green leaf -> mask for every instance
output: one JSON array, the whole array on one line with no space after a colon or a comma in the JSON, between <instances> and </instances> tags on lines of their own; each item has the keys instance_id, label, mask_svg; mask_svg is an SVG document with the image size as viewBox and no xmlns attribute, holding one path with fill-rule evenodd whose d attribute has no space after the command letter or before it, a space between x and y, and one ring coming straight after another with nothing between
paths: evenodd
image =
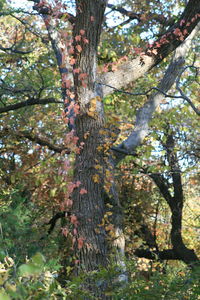
<instances>
[{"instance_id":1,"label":"green leaf","mask_svg":"<svg viewBox=\"0 0 200 300\"><path fill-rule=\"evenodd\" d=\"M40 253L38 253L34 256L33 256L31 260L26 264L24 264L19 267L19 271L22 277L23 276L27 276L40 274L43 271L44 265L45 260L42 254Z\"/></svg>"},{"instance_id":2,"label":"green leaf","mask_svg":"<svg viewBox=\"0 0 200 300\"><path fill-rule=\"evenodd\" d=\"M44 264L45 260L44 256L40 253L37 253L37 254L33 256L31 260L33 263L33 264L38 265L40 266Z\"/></svg>"},{"instance_id":3,"label":"green leaf","mask_svg":"<svg viewBox=\"0 0 200 300\"><path fill-rule=\"evenodd\" d=\"M19 267L19 271L21 276L24 276L37 275L41 273L43 269L43 265L42 267L37 266L33 264L29 263L30 264L24 264Z\"/></svg>"},{"instance_id":4,"label":"green leaf","mask_svg":"<svg viewBox=\"0 0 200 300\"><path fill-rule=\"evenodd\" d=\"M0 300L11 300L11 298L9 297L10 296L5 293L6 292L1 291L0 292Z\"/></svg>"}]
</instances>

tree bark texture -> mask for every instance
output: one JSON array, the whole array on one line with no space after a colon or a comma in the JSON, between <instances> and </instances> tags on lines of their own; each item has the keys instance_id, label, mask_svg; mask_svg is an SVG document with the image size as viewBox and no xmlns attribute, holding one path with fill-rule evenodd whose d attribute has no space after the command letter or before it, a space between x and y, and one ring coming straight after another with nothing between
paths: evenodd
<instances>
[{"instance_id":1,"label":"tree bark texture","mask_svg":"<svg viewBox=\"0 0 200 300\"><path fill-rule=\"evenodd\" d=\"M80 68L80 72L87 74L87 86L83 87L79 78L79 74L74 74L74 82L76 97L80 110L75 120L75 126L76 130L75 134L78 138L78 146L82 148L76 156L74 170L74 182L81 181L80 187L74 191L72 196L73 200L73 213L77 218L78 222L77 227L77 239L83 239L83 247L75 245L76 257L78 261L76 272L97 270L99 265L106 266L108 262L108 250L106 238L106 233L104 227L100 225L104 216L105 211L104 196L104 169L105 161L103 155L97 148L104 145L104 141L100 132L104 125L103 105L100 97L95 89L97 48L100 36L104 12L106 5L106 1L85 0L76 2L77 10L77 14L73 32L76 63L74 69ZM76 37L82 35L88 40L88 44L83 41L76 41ZM81 188L86 190L85 194L80 193ZM95 169L96 165L102 166L100 170ZM81 50L77 51L79 45Z\"/></svg>"}]
</instances>

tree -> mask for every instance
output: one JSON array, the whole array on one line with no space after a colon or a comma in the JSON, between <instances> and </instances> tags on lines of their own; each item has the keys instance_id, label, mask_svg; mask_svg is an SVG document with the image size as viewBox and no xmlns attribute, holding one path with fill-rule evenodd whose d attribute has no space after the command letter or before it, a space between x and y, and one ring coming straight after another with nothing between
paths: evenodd
<instances>
[{"instance_id":1,"label":"tree","mask_svg":"<svg viewBox=\"0 0 200 300\"><path fill-rule=\"evenodd\" d=\"M126 272L124 268L124 255L123 214L118 195L115 179L115 168L127 155L136 156L136 148L142 144L149 131L149 125L155 111L161 103L164 97L169 97L168 93L175 81L180 95L174 97L182 98L188 102L198 115L198 109L180 87L181 76L184 70L185 57L198 30L198 24L200 17L200 4L198 0L191 0L185 5L182 13L166 18L155 12L150 14L138 12L138 5L134 4L131 11L126 10L123 6L108 5L104 0L87 0L76 1L74 7L75 15L69 12L70 7L58 1L44 1L34 0L34 12L29 13L19 10L14 13L9 8L0 14L19 20L24 27L24 33L18 34L15 30L10 38L10 42L6 41L1 47L3 57L2 66L4 73L1 82L1 103L0 112L4 114L18 109L53 103L60 103L59 93L48 86L48 78L52 79L52 70L56 74L54 79L56 88L61 88L62 99L64 103L64 112L63 117L69 128L64 145L56 144L62 132L47 133L45 138L30 129L18 130L15 122L6 127L2 125L2 129L9 134L35 142L55 152L74 155L73 170L73 178L68 189L69 193L64 206L66 211L70 212L69 217L73 247L75 255L75 273L98 270L99 265L107 267L111 252L114 256L116 261L123 269L121 278L126 279ZM131 133L118 145L114 144L119 135L118 122L107 124L104 109L104 98L116 91L126 93L126 89L130 87L137 80L162 63L166 63L167 58L172 52L176 52L163 77L159 77L159 84L146 92L129 93L133 96L147 96L147 100L138 110L134 127ZM107 6L113 11L117 11L128 17L126 24L135 20L139 21L140 29L138 36L157 21L153 43L146 46L141 42L142 49L136 45L135 52L129 53L129 57L124 55L124 51L116 47L116 55L119 63L113 63L113 56L106 55L105 49L100 52L99 62L107 62L104 66L104 72L98 72L98 47L100 43L100 37L104 24L105 11ZM37 62L35 57L28 56L32 51L35 35L40 37L37 48L40 58ZM24 72L17 72L13 82L8 73L10 67L15 67ZM37 116L32 116L30 110L30 117L33 121L32 127L37 123L38 128L42 128L42 124ZM47 66L43 62L49 52L53 52L54 57ZM29 73L30 81L28 85L24 86L22 80L23 76L28 75L24 71ZM49 40L51 44L51 50L44 52L41 42L49 47ZM190 264L199 259L195 256L185 260ZM142 2L144 9L151 10L151 6ZM103 297L101 286L96 293ZM178 257L179 251L174 247L173 251ZM43 19L35 21L35 14ZM25 99L18 101L18 94ZM167 11L167 2L162 5ZM59 76L56 72L55 63L59 71ZM27 62L27 70L23 69ZM31 22L36 22L32 28ZM7 64L7 70L4 64L5 60ZM28 67L31 61L32 69ZM132 5L127 2L128 8Z\"/></svg>"}]
</instances>

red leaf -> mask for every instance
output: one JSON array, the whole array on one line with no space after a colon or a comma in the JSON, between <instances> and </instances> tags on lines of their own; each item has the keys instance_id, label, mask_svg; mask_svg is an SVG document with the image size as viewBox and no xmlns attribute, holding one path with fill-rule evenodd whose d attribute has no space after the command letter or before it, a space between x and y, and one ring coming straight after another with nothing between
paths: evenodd
<instances>
[{"instance_id":1,"label":"red leaf","mask_svg":"<svg viewBox=\"0 0 200 300\"><path fill-rule=\"evenodd\" d=\"M177 28L172 32L177 36L183 35L182 34L182 33L180 29L178 28Z\"/></svg>"},{"instance_id":2,"label":"red leaf","mask_svg":"<svg viewBox=\"0 0 200 300\"><path fill-rule=\"evenodd\" d=\"M70 64L73 65L76 63L76 59L74 58L70 58Z\"/></svg>"},{"instance_id":3,"label":"red leaf","mask_svg":"<svg viewBox=\"0 0 200 300\"><path fill-rule=\"evenodd\" d=\"M81 73L79 76L79 80L83 80L87 78L88 74L87 76L87 73Z\"/></svg>"},{"instance_id":4,"label":"red leaf","mask_svg":"<svg viewBox=\"0 0 200 300\"><path fill-rule=\"evenodd\" d=\"M77 114L75 115L79 114L79 108L80 108L78 104L75 104L73 109L75 114Z\"/></svg>"},{"instance_id":5,"label":"red leaf","mask_svg":"<svg viewBox=\"0 0 200 300\"><path fill-rule=\"evenodd\" d=\"M81 41L81 35L77 35L76 37L75 35L75 40L77 41Z\"/></svg>"},{"instance_id":6,"label":"red leaf","mask_svg":"<svg viewBox=\"0 0 200 300\"><path fill-rule=\"evenodd\" d=\"M80 250L83 246L84 242L84 238L83 237L79 237L77 241L78 243L78 249Z\"/></svg>"},{"instance_id":7,"label":"red leaf","mask_svg":"<svg viewBox=\"0 0 200 300\"><path fill-rule=\"evenodd\" d=\"M77 68L73 69L73 72L76 74L80 73L81 69L80 71L80 68Z\"/></svg>"},{"instance_id":8,"label":"red leaf","mask_svg":"<svg viewBox=\"0 0 200 300\"><path fill-rule=\"evenodd\" d=\"M73 46L71 47L70 48L68 51L69 54L74 54L74 47Z\"/></svg>"},{"instance_id":9,"label":"red leaf","mask_svg":"<svg viewBox=\"0 0 200 300\"><path fill-rule=\"evenodd\" d=\"M84 35L85 34L85 30L81 29L80 32L81 35Z\"/></svg>"},{"instance_id":10,"label":"red leaf","mask_svg":"<svg viewBox=\"0 0 200 300\"><path fill-rule=\"evenodd\" d=\"M66 80L65 82L65 86L66 88L70 88L71 86L71 80Z\"/></svg>"},{"instance_id":11,"label":"red leaf","mask_svg":"<svg viewBox=\"0 0 200 300\"><path fill-rule=\"evenodd\" d=\"M89 40L85 38L83 38L83 42L86 44L90 43L89 42Z\"/></svg>"},{"instance_id":12,"label":"red leaf","mask_svg":"<svg viewBox=\"0 0 200 300\"><path fill-rule=\"evenodd\" d=\"M186 29L183 30L183 35L187 35L188 34L188 30Z\"/></svg>"},{"instance_id":13,"label":"red leaf","mask_svg":"<svg viewBox=\"0 0 200 300\"><path fill-rule=\"evenodd\" d=\"M184 25L185 21L183 18L180 22L180 26Z\"/></svg>"},{"instance_id":14,"label":"red leaf","mask_svg":"<svg viewBox=\"0 0 200 300\"><path fill-rule=\"evenodd\" d=\"M84 88L88 87L87 86L87 82L86 84L83 80L81 83Z\"/></svg>"},{"instance_id":15,"label":"red leaf","mask_svg":"<svg viewBox=\"0 0 200 300\"><path fill-rule=\"evenodd\" d=\"M77 187L79 187L81 183L80 181L77 181L76 184Z\"/></svg>"},{"instance_id":16,"label":"red leaf","mask_svg":"<svg viewBox=\"0 0 200 300\"><path fill-rule=\"evenodd\" d=\"M83 188L81 188L80 193L81 195L86 194L87 194L87 190Z\"/></svg>"},{"instance_id":17,"label":"red leaf","mask_svg":"<svg viewBox=\"0 0 200 300\"><path fill-rule=\"evenodd\" d=\"M77 226L78 225L78 221L76 216L74 215L72 215L70 220L73 225Z\"/></svg>"},{"instance_id":18,"label":"red leaf","mask_svg":"<svg viewBox=\"0 0 200 300\"><path fill-rule=\"evenodd\" d=\"M68 228L65 227L61 229L62 233L66 238L69 232Z\"/></svg>"},{"instance_id":19,"label":"red leaf","mask_svg":"<svg viewBox=\"0 0 200 300\"><path fill-rule=\"evenodd\" d=\"M79 45L77 45L76 48L79 53L82 51L82 47Z\"/></svg>"}]
</instances>

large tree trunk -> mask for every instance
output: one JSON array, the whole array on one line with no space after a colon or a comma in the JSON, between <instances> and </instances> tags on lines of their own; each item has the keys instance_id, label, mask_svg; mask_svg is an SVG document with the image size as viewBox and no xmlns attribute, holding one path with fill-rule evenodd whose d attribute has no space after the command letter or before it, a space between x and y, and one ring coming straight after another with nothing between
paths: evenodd
<instances>
[{"instance_id":1,"label":"large tree trunk","mask_svg":"<svg viewBox=\"0 0 200 300\"><path fill-rule=\"evenodd\" d=\"M85 115L78 117L76 121L76 133L79 138L79 143L84 142L84 146L80 153L76 157L75 163L74 180L75 182L80 181L81 183L80 188L75 190L73 194L73 214L77 217L78 223L77 227L78 233L78 237L84 239L83 247L79 249L76 248L76 257L85 271L91 271L97 269L98 265L106 266L107 262L107 255L108 251L107 246L105 229L99 225L101 224L105 213L104 198L104 181L103 170L97 174L97 169L95 169L96 164L103 166L103 159L100 152L96 149L102 140L99 131L102 125L99 120L95 120ZM85 194L80 194L80 189L83 188L88 192ZM85 140L84 135L87 135L89 131L89 135Z\"/></svg>"},{"instance_id":2,"label":"large tree trunk","mask_svg":"<svg viewBox=\"0 0 200 300\"><path fill-rule=\"evenodd\" d=\"M79 74L75 74L74 79L76 90L76 100L80 107L79 113L76 117L75 124L75 133L78 138L78 146L81 146L80 153L76 156L74 170L74 182L80 181L81 185L73 192L73 212L78 222L75 226L77 230L75 248L75 254L78 262L75 269L76 274L82 271L91 271L98 270L99 266L108 266L110 254L112 254L113 260L125 270L125 266L123 260L125 246L122 228L122 217L116 189L114 182L114 166L109 150L109 138L105 133L105 126L103 106L101 95L101 91L95 83L96 77L96 57L98 44L106 1L99 1L89 0L87 1L77 1L77 21L74 28L74 49L80 44L82 51L75 54L76 62L75 69L80 68L81 73L87 73L87 87L83 87L79 78ZM103 291L108 283L104 282L102 284L98 283L99 288L96 286L90 287L94 294L102 299L107 299ZM80 31L89 42L85 44L76 41L76 36L80 35ZM106 229L105 222L112 227L112 239ZM126 280L126 274L122 274L118 279L122 280ZM84 194L79 192L84 188L88 192ZM111 202L109 207L106 206L107 202Z\"/></svg>"},{"instance_id":3,"label":"large tree trunk","mask_svg":"<svg viewBox=\"0 0 200 300\"><path fill-rule=\"evenodd\" d=\"M76 69L80 68L80 73L75 73L74 77L76 101L79 105L80 109L75 118L75 134L78 138L78 146L81 147L80 152L76 155L74 169L74 182L81 182L80 186L74 192L72 196L73 202L73 213L78 224L74 224L75 228L75 242L74 247L77 263L75 267L75 273L78 274L82 271L91 271L98 270L99 266L106 266L108 263L108 246L105 228L101 225L105 212L104 197L105 199L104 184L106 161L103 151L99 151L99 146L104 147L104 139L101 132L104 126L104 118L103 105L101 97L95 86L96 74L96 62L97 48L99 40L105 7L106 7L106 1L85 0L83 1L77 1L77 15L73 33L75 54L76 63L74 67ZM90 286L96 296L100 296L104 300L103 286ZM81 72L88 75L85 82L88 86L83 87L79 76ZM85 193L80 193L81 189L85 189ZM76 37L82 35L81 41Z\"/></svg>"}]
</instances>

